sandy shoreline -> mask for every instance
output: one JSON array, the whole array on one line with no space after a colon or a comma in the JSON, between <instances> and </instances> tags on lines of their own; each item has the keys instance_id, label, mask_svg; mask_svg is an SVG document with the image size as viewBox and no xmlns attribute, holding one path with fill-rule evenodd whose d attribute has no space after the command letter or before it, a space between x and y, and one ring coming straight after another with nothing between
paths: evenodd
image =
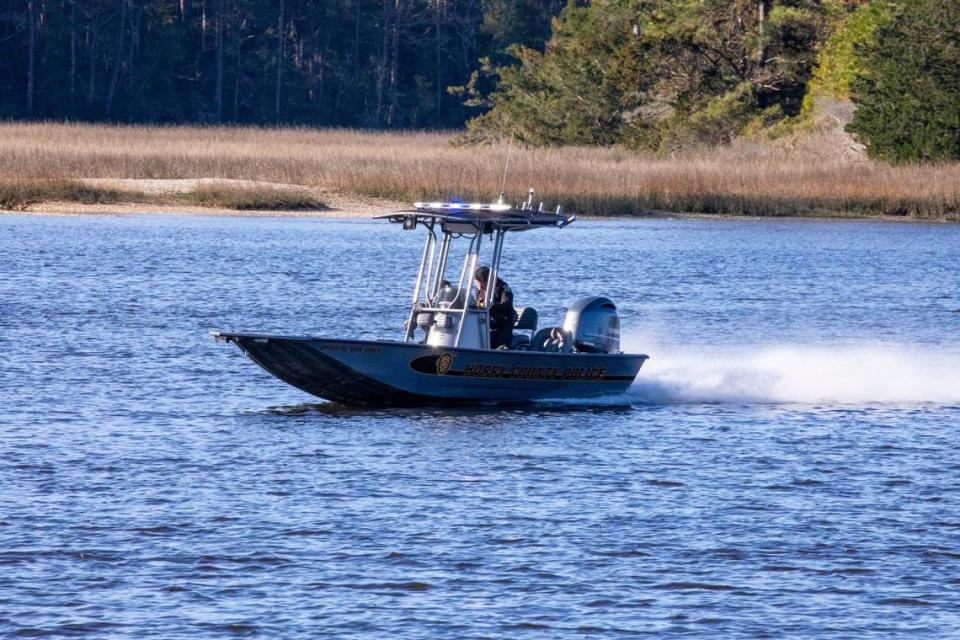
<instances>
[{"instance_id":1,"label":"sandy shoreline","mask_svg":"<svg viewBox=\"0 0 960 640\"><path fill-rule=\"evenodd\" d=\"M83 179L78 181L93 187L106 188L137 195L131 202L101 203L91 204L63 201L49 201L37 203L15 212L39 215L129 215L133 214L256 217L359 218L367 218L392 212L404 208L410 204L393 200L345 194L331 190L297 185L240 180L199 178L195 179ZM216 185L239 189L252 189L259 188L307 191L315 195L327 205L327 210L243 210L187 204L172 204L163 201L206 185ZM149 201L137 201L145 196Z\"/></svg>"},{"instance_id":2,"label":"sandy shoreline","mask_svg":"<svg viewBox=\"0 0 960 640\"><path fill-rule=\"evenodd\" d=\"M402 203L395 206L372 206L367 202L357 201L341 207L332 207L322 211L299 210L243 210L207 207L142 203L87 204L71 202L46 202L33 205L23 210L11 211L0 210L0 214L7 213L43 216L72 215L80 216L99 215L163 215L239 217L255 217L328 218L370 218L403 208Z\"/></svg>"},{"instance_id":3,"label":"sandy shoreline","mask_svg":"<svg viewBox=\"0 0 960 640\"><path fill-rule=\"evenodd\" d=\"M141 203L87 204L71 202L46 202L33 205L23 210L0 210L0 214L14 214L44 216L90 216L103 215L110 216L143 215L231 217L261 217L331 219L369 219L409 207L408 203L381 201L374 203L364 200L354 200L344 197L340 205L321 211L295 210L242 210L206 207ZM893 216L812 215L808 216L740 216L725 214L684 213L672 212L644 212L619 216L580 216L580 220L612 220L645 219L716 221L748 221L760 223L774 221L869 222L939 224L957 224L960 220L927 219Z\"/></svg>"},{"instance_id":4,"label":"sandy shoreline","mask_svg":"<svg viewBox=\"0 0 960 640\"><path fill-rule=\"evenodd\" d=\"M14 214L44 216L90 216L103 215L110 216L143 215L231 217L261 217L329 219L369 219L409 207L409 203L380 200L373 202L366 199L352 199L344 195L336 205L321 211L291 210L242 210L206 207L141 203L87 204L71 202L46 202L33 205L24 210L0 210L0 214ZM674 212L645 212L619 216L581 216L580 220L612 220L645 219L716 221L747 221L760 223L774 221L869 222L939 224L958 224L959 220L926 219L892 216L830 216L826 215L796 216L738 216L725 214L682 213Z\"/></svg>"}]
</instances>

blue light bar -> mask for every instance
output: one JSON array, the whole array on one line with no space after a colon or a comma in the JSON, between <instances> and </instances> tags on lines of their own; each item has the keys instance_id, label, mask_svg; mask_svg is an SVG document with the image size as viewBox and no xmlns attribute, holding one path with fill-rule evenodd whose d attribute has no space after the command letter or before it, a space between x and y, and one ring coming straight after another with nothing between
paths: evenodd
<instances>
[{"instance_id":1,"label":"blue light bar","mask_svg":"<svg viewBox=\"0 0 960 640\"><path fill-rule=\"evenodd\" d=\"M512 210L512 206L508 204L461 203L453 202L414 202L414 209L439 210L461 211L465 210L502 212Z\"/></svg>"}]
</instances>

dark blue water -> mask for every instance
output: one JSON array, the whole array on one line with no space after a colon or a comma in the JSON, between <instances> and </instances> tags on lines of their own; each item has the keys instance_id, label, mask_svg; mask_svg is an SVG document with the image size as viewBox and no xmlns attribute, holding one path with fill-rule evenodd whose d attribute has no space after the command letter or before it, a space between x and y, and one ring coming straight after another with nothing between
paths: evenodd
<instances>
[{"instance_id":1,"label":"dark blue water","mask_svg":"<svg viewBox=\"0 0 960 640\"><path fill-rule=\"evenodd\" d=\"M564 305L584 294L605 293L620 303L627 346L652 356L630 394L590 405L575 399L521 409L354 411L325 405L269 377L233 347L213 343L209 329L239 329L352 337L399 337L422 236L383 223L292 219L7 216L0 220L0 637L191 638L250 636L277 637L532 638L649 636L770 637L960 637L960 226L786 221L690 221L580 222L566 230L522 234L505 250L506 276L521 303L539 307L543 322L559 322Z\"/></svg>"}]
</instances>

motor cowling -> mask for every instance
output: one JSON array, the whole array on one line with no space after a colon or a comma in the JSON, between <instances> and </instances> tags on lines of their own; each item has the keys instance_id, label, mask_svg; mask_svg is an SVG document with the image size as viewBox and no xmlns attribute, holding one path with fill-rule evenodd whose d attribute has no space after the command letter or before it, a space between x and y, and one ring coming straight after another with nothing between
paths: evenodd
<instances>
[{"instance_id":1,"label":"motor cowling","mask_svg":"<svg viewBox=\"0 0 960 640\"><path fill-rule=\"evenodd\" d=\"M616 306L609 298L596 296L580 298L567 309L563 328L572 336L573 346L576 351L592 353L618 353L620 349L620 319Z\"/></svg>"}]
</instances>

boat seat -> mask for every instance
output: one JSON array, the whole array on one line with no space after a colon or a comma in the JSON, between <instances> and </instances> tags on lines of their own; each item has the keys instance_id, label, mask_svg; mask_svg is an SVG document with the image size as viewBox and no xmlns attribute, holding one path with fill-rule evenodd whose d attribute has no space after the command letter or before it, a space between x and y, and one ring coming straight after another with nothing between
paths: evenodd
<instances>
[{"instance_id":1,"label":"boat seat","mask_svg":"<svg viewBox=\"0 0 960 640\"><path fill-rule=\"evenodd\" d=\"M514 325L514 330L527 330L532 332L536 331L538 320L538 312L533 307L523 307L517 310L518 317Z\"/></svg>"},{"instance_id":2,"label":"boat seat","mask_svg":"<svg viewBox=\"0 0 960 640\"><path fill-rule=\"evenodd\" d=\"M531 333L513 333L510 348L516 350L529 350L533 332L536 331L538 320L538 313L533 307L523 307L516 310L518 317L514 324L514 330L528 331Z\"/></svg>"},{"instance_id":3,"label":"boat seat","mask_svg":"<svg viewBox=\"0 0 960 640\"><path fill-rule=\"evenodd\" d=\"M560 327L547 327L538 331L532 339L529 346L529 350L534 351L562 353L569 353L573 351L572 338L572 334Z\"/></svg>"},{"instance_id":4,"label":"boat seat","mask_svg":"<svg viewBox=\"0 0 960 640\"><path fill-rule=\"evenodd\" d=\"M523 350L525 351L530 349L531 338L528 334L513 333L510 349L517 350Z\"/></svg>"}]
</instances>

